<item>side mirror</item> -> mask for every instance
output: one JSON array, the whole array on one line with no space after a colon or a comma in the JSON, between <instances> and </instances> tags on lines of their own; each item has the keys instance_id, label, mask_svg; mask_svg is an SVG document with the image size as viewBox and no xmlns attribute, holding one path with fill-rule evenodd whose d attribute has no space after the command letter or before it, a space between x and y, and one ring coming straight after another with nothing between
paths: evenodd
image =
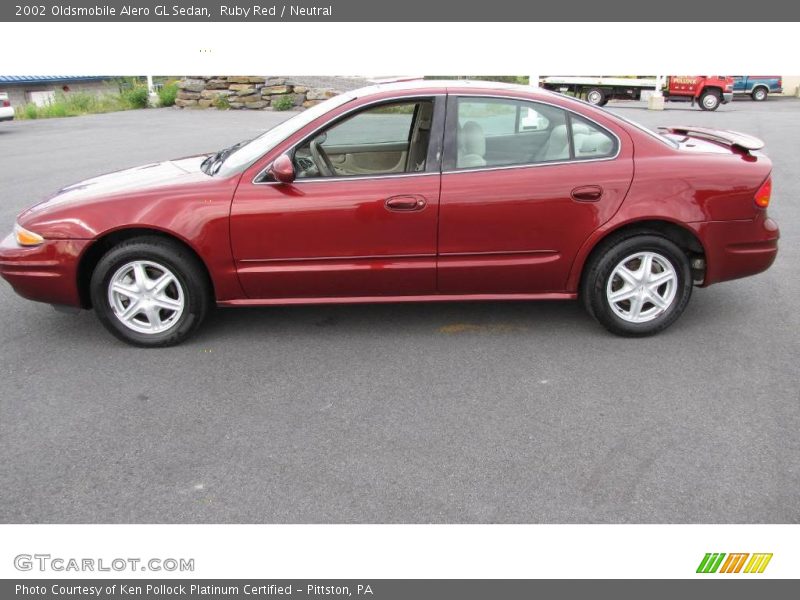
<instances>
[{"instance_id":1,"label":"side mirror","mask_svg":"<svg viewBox=\"0 0 800 600\"><path fill-rule=\"evenodd\" d=\"M286 184L292 183L295 179L295 171L294 166L290 158L285 153L276 159L269 168L268 173L275 181Z\"/></svg>"}]
</instances>

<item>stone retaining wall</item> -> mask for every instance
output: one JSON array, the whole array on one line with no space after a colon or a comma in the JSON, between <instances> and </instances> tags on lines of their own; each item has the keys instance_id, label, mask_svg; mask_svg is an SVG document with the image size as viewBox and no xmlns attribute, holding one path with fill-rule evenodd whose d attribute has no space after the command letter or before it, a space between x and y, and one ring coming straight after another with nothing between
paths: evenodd
<instances>
[{"instance_id":1,"label":"stone retaining wall","mask_svg":"<svg viewBox=\"0 0 800 600\"><path fill-rule=\"evenodd\" d=\"M283 78L263 76L196 76L182 79L178 84L179 89L175 105L181 108L211 108L261 110L282 110L307 108L338 94L336 90L328 88L311 88L293 83Z\"/></svg>"}]
</instances>

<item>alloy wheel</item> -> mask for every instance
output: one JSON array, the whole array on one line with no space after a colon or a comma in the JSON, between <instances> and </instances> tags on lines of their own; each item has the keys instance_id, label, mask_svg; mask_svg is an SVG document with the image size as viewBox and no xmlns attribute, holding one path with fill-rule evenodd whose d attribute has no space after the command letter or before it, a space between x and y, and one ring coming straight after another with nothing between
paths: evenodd
<instances>
[{"instance_id":1,"label":"alloy wheel","mask_svg":"<svg viewBox=\"0 0 800 600\"><path fill-rule=\"evenodd\" d=\"M183 289L175 274L166 267L153 261L137 260L128 263L119 268L111 277L108 284L108 300L114 314L119 321L128 328L139 333L154 334L166 331L177 323L184 311L185 297Z\"/></svg>"},{"instance_id":2,"label":"alloy wheel","mask_svg":"<svg viewBox=\"0 0 800 600\"><path fill-rule=\"evenodd\" d=\"M630 323L645 323L655 319L667 311L675 299L678 287L678 276L671 262L662 255L652 252L638 252L623 259L612 271L606 287L606 295L609 305L617 316Z\"/></svg>"}]
</instances>

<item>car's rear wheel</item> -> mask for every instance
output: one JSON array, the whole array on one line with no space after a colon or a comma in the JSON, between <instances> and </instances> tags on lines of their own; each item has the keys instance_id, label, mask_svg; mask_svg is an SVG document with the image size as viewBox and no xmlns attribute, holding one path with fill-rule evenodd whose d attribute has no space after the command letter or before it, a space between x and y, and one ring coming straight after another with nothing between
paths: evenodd
<instances>
[{"instance_id":1,"label":"car's rear wheel","mask_svg":"<svg viewBox=\"0 0 800 600\"><path fill-rule=\"evenodd\" d=\"M670 240L656 235L640 234L620 240L597 254L588 266L581 291L586 308L602 325L615 334L626 336L643 336L655 334L669 327L683 312L691 296L692 282L689 261L685 253Z\"/></svg>"},{"instance_id":2,"label":"car's rear wheel","mask_svg":"<svg viewBox=\"0 0 800 600\"><path fill-rule=\"evenodd\" d=\"M721 97L718 91L712 90L707 90L701 95L700 100L700 105L701 109L708 111L713 111L717 109L721 103Z\"/></svg>"},{"instance_id":3,"label":"car's rear wheel","mask_svg":"<svg viewBox=\"0 0 800 600\"><path fill-rule=\"evenodd\" d=\"M92 303L100 320L109 331L122 340L135 345L147 347L163 347L179 343L193 333L203 320L211 303L206 274L198 260L178 243L156 237L141 237L124 242L112 248L101 258L94 271L90 282Z\"/></svg>"},{"instance_id":4,"label":"car's rear wheel","mask_svg":"<svg viewBox=\"0 0 800 600\"><path fill-rule=\"evenodd\" d=\"M598 88L590 88L586 94L586 98L588 103L596 106L603 106L607 102L606 99L605 94L602 89Z\"/></svg>"},{"instance_id":5,"label":"car's rear wheel","mask_svg":"<svg viewBox=\"0 0 800 600\"><path fill-rule=\"evenodd\" d=\"M768 92L767 88L763 87L757 87L752 91L751 96L754 101L762 101L766 100L768 96Z\"/></svg>"}]
</instances>

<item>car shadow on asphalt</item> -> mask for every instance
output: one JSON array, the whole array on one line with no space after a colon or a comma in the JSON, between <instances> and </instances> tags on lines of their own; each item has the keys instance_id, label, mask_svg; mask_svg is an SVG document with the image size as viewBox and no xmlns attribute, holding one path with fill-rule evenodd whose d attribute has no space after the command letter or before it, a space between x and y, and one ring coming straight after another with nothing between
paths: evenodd
<instances>
[{"instance_id":1,"label":"car shadow on asphalt","mask_svg":"<svg viewBox=\"0 0 800 600\"><path fill-rule=\"evenodd\" d=\"M311 337L332 334L354 336L386 336L440 334L446 336L535 334L539 341L565 336L612 336L586 312L579 301L477 301L473 302L447 302L280 306L237 308L218 308L211 313L199 332L191 339L206 343L218 339L257 339L263 335L294 337ZM663 335L677 334L699 328L704 331L732 326L730 315L746 315L749 306L747 296L726 285L714 290L694 290L692 299L684 313Z\"/></svg>"},{"instance_id":2,"label":"car shadow on asphalt","mask_svg":"<svg viewBox=\"0 0 800 600\"><path fill-rule=\"evenodd\" d=\"M488 301L484 302L447 302L279 306L214 309L196 333L180 346L205 346L215 343L256 343L267 338L274 340L325 339L335 336L362 338L380 336L386 339L414 336L422 338L463 339L479 336L533 336L540 343L567 337L593 339L600 337L616 339L591 317L577 301ZM734 313L746 319L749 305L746 294L739 295L729 288L695 293L684 314L664 335L681 335L691 331L708 332L735 325L729 322ZM41 329L44 337L68 340L71 347L113 344L126 347L107 333L91 310L65 315L41 306L24 329L24 335L29 335L31 327Z\"/></svg>"},{"instance_id":3,"label":"car shadow on asphalt","mask_svg":"<svg viewBox=\"0 0 800 600\"><path fill-rule=\"evenodd\" d=\"M552 333L581 330L588 332L603 330L583 310L579 303L566 301L528 302L455 302L282 306L252 308L218 309L210 315L198 336L202 341L266 334L294 336L298 335L309 336L332 333L352 335L400 335L433 333L448 336L464 334L509 334L529 332Z\"/></svg>"}]
</instances>

